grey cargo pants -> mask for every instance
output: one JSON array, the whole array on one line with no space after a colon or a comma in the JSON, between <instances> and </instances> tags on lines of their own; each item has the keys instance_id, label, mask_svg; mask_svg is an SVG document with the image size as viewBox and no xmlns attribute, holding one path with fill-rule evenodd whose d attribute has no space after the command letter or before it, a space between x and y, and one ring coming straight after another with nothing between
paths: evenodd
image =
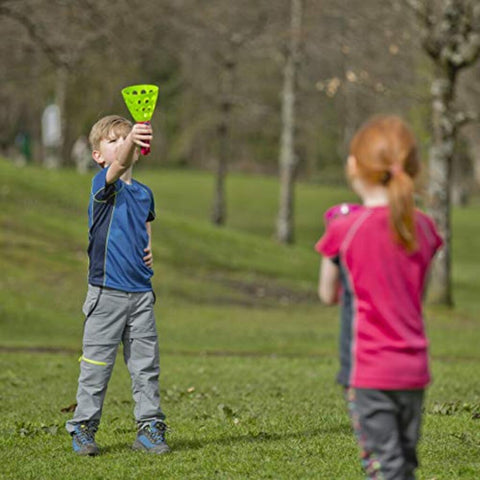
<instances>
[{"instance_id":1,"label":"grey cargo pants","mask_svg":"<svg viewBox=\"0 0 480 480\"><path fill-rule=\"evenodd\" d=\"M348 388L346 393L350 415L357 440L361 450L362 465L369 480L415 480L415 470L418 464L416 449L420 434L424 390L398 390L392 391L384 390Z\"/></svg>"},{"instance_id":2,"label":"grey cargo pants","mask_svg":"<svg viewBox=\"0 0 480 480\"><path fill-rule=\"evenodd\" d=\"M73 419L67 422L66 428L71 434L76 424L87 422L99 423L107 388L115 362L118 346L122 341L124 348L124 360L131 376L133 397L135 403L134 416L138 423L155 419L163 420L165 416L160 408L159 389L159 356L158 341L153 306L156 300L153 292L130 293L89 285L83 311L86 316L83 339L83 348L77 394L77 405Z\"/></svg>"}]
</instances>

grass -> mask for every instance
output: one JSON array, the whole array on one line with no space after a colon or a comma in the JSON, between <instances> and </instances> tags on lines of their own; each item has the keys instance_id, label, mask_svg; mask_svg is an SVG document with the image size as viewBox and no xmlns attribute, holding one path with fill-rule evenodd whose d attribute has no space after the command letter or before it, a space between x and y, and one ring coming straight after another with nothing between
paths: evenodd
<instances>
[{"instance_id":1,"label":"grass","mask_svg":"<svg viewBox=\"0 0 480 480\"><path fill-rule=\"evenodd\" d=\"M272 239L278 191L274 178L231 175L228 181L228 219L226 227L216 229L207 222L214 179L207 172L139 171L139 178L151 186L155 193L158 218L154 225L155 287L159 300L156 309L162 356L161 397L171 430L168 438L174 452L166 457L154 458L128 450L135 434L128 374L119 359L110 384L98 439L104 453L98 458L75 458L63 425L72 413L61 411L74 403L83 318L80 309L86 291L86 209L90 180L71 171L47 171L32 167L20 169L0 160L1 241L0 316L0 479L134 479L138 478L201 479L362 479L356 448L339 388L335 384L338 311L319 306L314 294L319 260L311 247L322 232L321 215L326 206L351 197L344 189L301 184L297 188L297 244L291 248L278 245ZM454 211L453 273L456 308L427 307L426 314L433 360L434 382L427 394L418 479L477 479L480 468L480 387L478 382L479 340L478 303L480 254L475 246L480 232L480 212L477 205Z\"/></svg>"}]
</instances>

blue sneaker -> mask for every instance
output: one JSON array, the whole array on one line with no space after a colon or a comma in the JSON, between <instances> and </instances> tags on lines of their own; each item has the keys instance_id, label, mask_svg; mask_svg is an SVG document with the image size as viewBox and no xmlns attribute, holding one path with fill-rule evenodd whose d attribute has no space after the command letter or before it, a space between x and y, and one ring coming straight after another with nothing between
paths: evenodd
<instances>
[{"instance_id":1,"label":"blue sneaker","mask_svg":"<svg viewBox=\"0 0 480 480\"><path fill-rule=\"evenodd\" d=\"M166 424L158 420L152 420L154 421L147 422L141 425L138 431L136 440L131 447L135 450L142 450L151 453L158 454L162 454L170 452L170 449L165 440L165 433L167 429Z\"/></svg>"},{"instance_id":2,"label":"blue sneaker","mask_svg":"<svg viewBox=\"0 0 480 480\"><path fill-rule=\"evenodd\" d=\"M76 424L74 431L71 433L73 449L76 454L83 456L94 456L99 453L99 449L95 441L94 437L97 430L97 426L93 424L84 423Z\"/></svg>"}]
</instances>

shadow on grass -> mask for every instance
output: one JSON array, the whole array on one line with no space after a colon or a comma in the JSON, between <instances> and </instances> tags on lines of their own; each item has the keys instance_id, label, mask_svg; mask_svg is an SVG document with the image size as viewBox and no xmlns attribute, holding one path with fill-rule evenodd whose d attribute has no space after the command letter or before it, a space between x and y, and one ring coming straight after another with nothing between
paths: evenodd
<instances>
[{"instance_id":1,"label":"shadow on grass","mask_svg":"<svg viewBox=\"0 0 480 480\"><path fill-rule=\"evenodd\" d=\"M296 432L273 433L265 432L261 432L254 434L232 435L224 436L217 438L205 439L201 438L190 440L184 440L180 439L175 441L171 444L173 451L184 450L191 450L200 449L208 445L226 446L241 443L247 444L250 443L260 443L275 442L290 439L306 439L325 435L338 434L343 434L347 435L351 434L351 429L348 424L344 424L322 429L320 428Z\"/></svg>"},{"instance_id":2,"label":"shadow on grass","mask_svg":"<svg viewBox=\"0 0 480 480\"><path fill-rule=\"evenodd\" d=\"M228 435L215 438L210 438L206 439L201 437L191 440L181 439L173 440L168 442L172 449L172 453L188 450L198 450L210 445L223 446L228 446L236 444L250 444L276 442L290 439L307 439L327 435L338 434L351 435L351 427L347 424L343 424L322 429L320 428L290 433L277 433L261 432L253 434L233 435ZM121 442L104 446L100 446L101 455L112 454L123 454L127 451L134 452L131 448L133 441L129 443ZM147 454L147 452L138 452Z\"/></svg>"}]
</instances>

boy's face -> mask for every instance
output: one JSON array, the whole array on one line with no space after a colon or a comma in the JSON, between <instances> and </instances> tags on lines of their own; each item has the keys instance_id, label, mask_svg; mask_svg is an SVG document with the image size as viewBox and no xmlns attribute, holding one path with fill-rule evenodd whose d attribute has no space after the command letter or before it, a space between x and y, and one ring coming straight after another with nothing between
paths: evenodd
<instances>
[{"instance_id":1,"label":"boy's face","mask_svg":"<svg viewBox=\"0 0 480 480\"><path fill-rule=\"evenodd\" d=\"M117 158L118 148L125 142L125 137L112 131L108 136L100 141L99 149L92 152L92 156L96 163L97 163L103 168L112 164ZM135 149L134 158L134 163L136 163L139 157L138 149Z\"/></svg>"}]
</instances>

